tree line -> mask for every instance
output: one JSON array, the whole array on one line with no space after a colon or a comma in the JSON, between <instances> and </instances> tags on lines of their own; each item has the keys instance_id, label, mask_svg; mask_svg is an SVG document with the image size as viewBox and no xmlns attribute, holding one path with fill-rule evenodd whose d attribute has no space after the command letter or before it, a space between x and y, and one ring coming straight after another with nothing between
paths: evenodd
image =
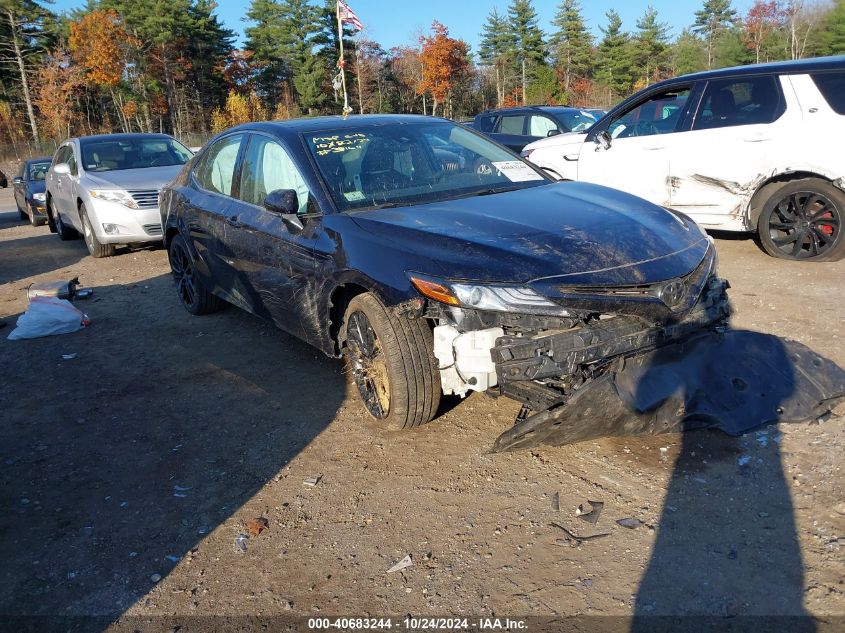
<instances>
[{"instance_id":1,"label":"tree line","mask_svg":"<svg viewBox=\"0 0 845 633\"><path fill-rule=\"evenodd\" d=\"M356 112L422 113L463 119L487 108L528 103L607 107L648 84L679 74L732 65L845 53L845 0L812 3L802 0L758 0L742 15L726 0L704 0L692 23L675 36L650 5L630 29L615 10L609 10L596 38L587 24L579 0L561 0L549 25L541 25L532 0L511 0L505 12L491 10L480 27L478 51L450 35L445 21L437 21L405 45L385 50L378 42L345 26L338 34L334 0L252 0L246 12L243 47L235 47L235 34L221 23L214 0L92 0L83 8L59 15L37 0L0 0L0 142L18 154L34 151L70 135L111 132L164 131L184 139L200 139L237 123L341 112L338 76L339 37L343 36L350 101Z\"/></svg>"}]
</instances>

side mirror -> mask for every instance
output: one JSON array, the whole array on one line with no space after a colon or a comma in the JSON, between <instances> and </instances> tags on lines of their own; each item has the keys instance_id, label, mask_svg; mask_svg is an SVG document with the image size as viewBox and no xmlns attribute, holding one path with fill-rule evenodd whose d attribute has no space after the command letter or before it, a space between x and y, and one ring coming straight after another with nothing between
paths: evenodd
<instances>
[{"instance_id":1,"label":"side mirror","mask_svg":"<svg viewBox=\"0 0 845 633\"><path fill-rule=\"evenodd\" d=\"M13 178L13 184L15 184L15 185L23 183L23 179L21 176L17 176Z\"/></svg>"},{"instance_id":2,"label":"side mirror","mask_svg":"<svg viewBox=\"0 0 845 633\"><path fill-rule=\"evenodd\" d=\"M556 129L552 129L548 131L546 136L549 137L555 136L561 134L560 130Z\"/></svg>"},{"instance_id":3,"label":"side mirror","mask_svg":"<svg viewBox=\"0 0 845 633\"><path fill-rule=\"evenodd\" d=\"M600 149L609 150L611 146L612 142L612 136L605 130L601 130L603 131L598 132L595 138L596 148L596 152Z\"/></svg>"},{"instance_id":4,"label":"side mirror","mask_svg":"<svg viewBox=\"0 0 845 633\"><path fill-rule=\"evenodd\" d=\"M61 175L65 175L70 174L70 167L68 163L59 163L52 168L54 174Z\"/></svg>"},{"instance_id":5,"label":"side mirror","mask_svg":"<svg viewBox=\"0 0 845 633\"><path fill-rule=\"evenodd\" d=\"M264 208L270 212L279 215L290 230L300 231L305 228L297 213L299 206L298 196L296 191L291 189L280 189L269 192L264 201Z\"/></svg>"}]
</instances>

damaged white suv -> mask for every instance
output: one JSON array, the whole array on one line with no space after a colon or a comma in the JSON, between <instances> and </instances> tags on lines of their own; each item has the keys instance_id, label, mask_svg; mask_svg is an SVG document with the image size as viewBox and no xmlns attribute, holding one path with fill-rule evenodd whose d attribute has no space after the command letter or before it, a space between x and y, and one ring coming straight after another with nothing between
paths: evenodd
<instances>
[{"instance_id":1,"label":"damaged white suv","mask_svg":"<svg viewBox=\"0 0 845 633\"><path fill-rule=\"evenodd\" d=\"M845 166L839 145L845 138L845 56L721 69L683 76L655 84L625 100L584 133L559 135L530 143L521 155L556 178L600 183L632 193L650 201L683 212L704 228L758 233L763 248L772 256L798 260L835 261L845 256L842 225L845 214Z\"/></svg>"}]
</instances>

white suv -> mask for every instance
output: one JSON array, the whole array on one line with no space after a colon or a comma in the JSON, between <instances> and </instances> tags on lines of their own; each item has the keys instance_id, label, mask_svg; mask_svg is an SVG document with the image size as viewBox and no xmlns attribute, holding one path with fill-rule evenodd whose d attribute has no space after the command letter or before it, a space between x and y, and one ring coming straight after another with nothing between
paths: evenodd
<instances>
[{"instance_id":1,"label":"white suv","mask_svg":"<svg viewBox=\"0 0 845 633\"><path fill-rule=\"evenodd\" d=\"M774 257L830 262L845 257L845 239L842 232L845 215L845 166L841 150L845 137L845 56L728 68L683 76L652 85L622 102L585 133L560 135L530 143L521 155L559 179L595 182L630 192L655 203L681 211L705 228L729 231L757 231L763 248Z\"/></svg>"}]
</instances>

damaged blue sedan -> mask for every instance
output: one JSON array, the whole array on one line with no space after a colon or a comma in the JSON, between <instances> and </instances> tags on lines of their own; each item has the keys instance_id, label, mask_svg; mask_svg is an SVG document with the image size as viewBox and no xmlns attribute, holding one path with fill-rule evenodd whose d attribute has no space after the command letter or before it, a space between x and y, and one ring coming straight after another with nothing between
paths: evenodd
<instances>
[{"instance_id":1,"label":"damaged blue sedan","mask_svg":"<svg viewBox=\"0 0 845 633\"><path fill-rule=\"evenodd\" d=\"M669 346L683 364L677 347L702 336L717 336L729 319L728 284L718 277L714 242L689 218L617 190L585 183L556 182L506 149L471 130L445 120L414 116L356 116L245 124L226 131L210 141L161 194L162 224L179 300L192 315L212 312L227 302L266 319L331 356L345 358L367 410L386 429L409 429L434 419L442 396L476 391L512 398L524 404L515 426L500 437L495 448L505 450L543 442L565 443L596 435L589 419L562 427L561 416L569 402L599 385L618 391L626 368ZM656 418L652 429L677 428ZM687 420L697 412L689 410L670 414ZM615 430L598 425L604 435Z\"/></svg>"}]
</instances>

